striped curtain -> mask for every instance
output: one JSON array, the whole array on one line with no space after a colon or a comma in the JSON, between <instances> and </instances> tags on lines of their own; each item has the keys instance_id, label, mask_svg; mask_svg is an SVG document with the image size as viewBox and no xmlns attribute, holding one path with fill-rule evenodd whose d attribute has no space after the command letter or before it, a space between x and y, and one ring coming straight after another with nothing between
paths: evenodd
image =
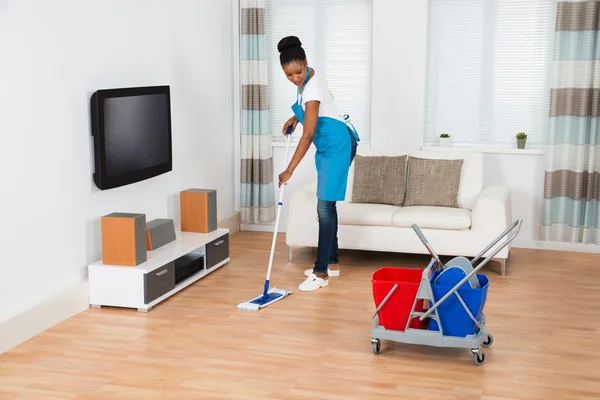
<instances>
[{"instance_id":1,"label":"striped curtain","mask_svg":"<svg viewBox=\"0 0 600 400\"><path fill-rule=\"evenodd\" d=\"M554 71L550 103L550 129L544 189L544 198L541 235L543 240L590 244L600 244L600 214L599 210L600 190L600 128L598 124L600 115L600 47L599 22L600 2L590 0L586 1L558 1L555 30Z\"/></svg>"},{"instance_id":2,"label":"striped curtain","mask_svg":"<svg viewBox=\"0 0 600 400\"><path fill-rule=\"evenodd\" d=\"M241 24L241 60L240 73L242 89L241 149L241 218L244 223L268 222L274 220L275 211L274 200L273 164L268 96L267 67L267 56L265 34L265 0L240 0Z\"/></svg>"}]
</instances>

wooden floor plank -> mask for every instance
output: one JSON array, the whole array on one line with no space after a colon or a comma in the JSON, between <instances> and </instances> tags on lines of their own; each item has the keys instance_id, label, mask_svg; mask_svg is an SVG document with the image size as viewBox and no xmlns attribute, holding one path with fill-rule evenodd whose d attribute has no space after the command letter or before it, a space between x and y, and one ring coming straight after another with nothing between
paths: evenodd
<instances>
[{"instance_id":1,"label":"wooden floor plank","mask_svg":"<svg viewBox=\"0 0 600 400\"><path fill-rule=\"evenodd\" d=\"M257 312L239 311L235 305L260 294L265 277L272 235L264 233L241 232L231 236L231 263L172 297L147 314L125 309L107 308L86 310L0 356L0 400L199 399L388 399L469 400L590 399L600 397L600 256L592 254L513 249L505 278L498 275L499 265L491 263L483 269L491 281L485 310L489 330L496 338L482 367L473 366L469 350L413 346L383 340L381 354L373 355L370 341L374 305L370 275L381 266L425 268L427 256L351 251L341 251L342 276L331 278L330 286L310 294L296 291L304 270L312 266L316 252L310 249L295 249L293 263L288 263L284 235L279 236L272 277L272 286L294 291L292 295Z\"/></svg>"}]
</instances>

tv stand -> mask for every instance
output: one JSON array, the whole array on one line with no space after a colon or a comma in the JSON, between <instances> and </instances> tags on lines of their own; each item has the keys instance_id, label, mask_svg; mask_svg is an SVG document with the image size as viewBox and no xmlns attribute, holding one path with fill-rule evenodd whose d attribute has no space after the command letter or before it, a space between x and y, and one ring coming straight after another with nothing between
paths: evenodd
<instances>
[{"instance_id":1,"label":"tv stand","mask_svg":"<svg viewBox=\"0 0 600 400\"><path fill-rule=\"evenodd\" d=\"M90 291L90 304L92 308L99 308L103 306L134 308L141 312L148 312L157 304L218 269L229 262L229 229L218 229L207 234L176 231L176 240L165 245L153 251L147 251L147 261L136 266L106 265L100 260L88 266Z\"/></svg>"}]
</instances>

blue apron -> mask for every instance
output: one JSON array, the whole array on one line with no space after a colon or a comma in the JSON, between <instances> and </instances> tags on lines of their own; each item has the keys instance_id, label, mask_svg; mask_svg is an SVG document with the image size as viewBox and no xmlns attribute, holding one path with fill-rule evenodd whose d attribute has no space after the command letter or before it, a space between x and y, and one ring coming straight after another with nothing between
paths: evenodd
<instances>
[{"instance_id":1,"label":"blue apron","mask_svg":"<svg viewBox=\"0 0 600 400\"><path fill-rule=\"evenodd\" d=\"M345 123L335 118L318 116L313 142L316 148L315 163L318 176L317 183L317 199L328 201L345 201L348 175L351 161L351 141L349 133L353 135L357 142L360 140L355 129L350 127ZM298 99L291 108L300 123L304 124L304 111L301 106L302 102L298 87L297 95ZM311 72L310 67L302 87L305 87ZM343 119L348 120L347 114Z\"/></svg>"}]
</instances>

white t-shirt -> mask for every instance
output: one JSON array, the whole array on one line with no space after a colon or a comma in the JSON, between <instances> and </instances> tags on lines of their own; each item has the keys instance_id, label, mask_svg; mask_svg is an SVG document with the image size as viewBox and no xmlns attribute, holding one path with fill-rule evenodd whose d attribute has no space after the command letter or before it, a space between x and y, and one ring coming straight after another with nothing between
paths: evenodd
<instances>
[{"instance_id":1,"label":"white t-shirt","mask_svg":"<svg viewBox=\"0 0 600 400\"><path fill-rule=\"evenodd\" d=\"M343 119L338 110L326 80L322 76L322 75L315 72L312 78L307 83L302 93L299 94L298 101L302 101L301 107L306 112L305 105L308 101L317 100L320 102L319 109L319 117L329 117L343 121Z\"/></svg>"}]
</instances>

